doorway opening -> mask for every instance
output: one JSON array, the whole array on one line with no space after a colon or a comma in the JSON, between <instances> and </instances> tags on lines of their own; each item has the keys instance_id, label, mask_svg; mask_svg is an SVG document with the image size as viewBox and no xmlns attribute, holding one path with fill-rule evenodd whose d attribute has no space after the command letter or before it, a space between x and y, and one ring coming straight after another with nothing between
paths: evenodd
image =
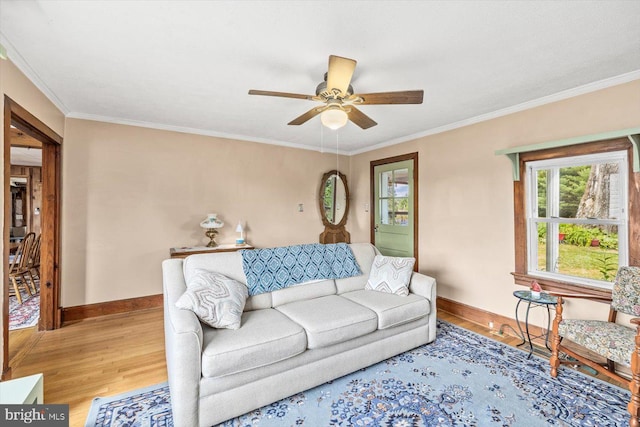
<instances>
[{"instance_id":1,"label":"doorway opening","mask_svg":"<svg viewBox=\"0 0 640 427\"><path fill-rule=\"evenodd\" d=\"M416 259L414 270L418 269L418 168L418 152L377 160L370 162L371 216L370 220L371 228L370 233L371 243L375 245L383 255L393 256L412 257Z\"/></svg>"},{"instance_id":2,"label":"doorway opening","mask_svg":"<svg viewBox=\"0 0 640 427\"><path fill-rule=\"evenodd\" d=\"M27 302L21 297L38 296L38 321L32 332L59 328L61 323L59 270L60 168L60 154L62 138L42 122L6 95L4 101L4 193L3 258L4 265L2 314L3 318L3 357L2 380L11 378L11 369L21 356L20 346L30 341L27 333L16 333L10 340L9 321L10 303L14 297L17 306ZM10 261L20 260L15 255L22 242L32 239L28 246L35 248L36 234L39 257L39 268L30 270L31 281L28 274L16 281L22 285L14 286L10 276ZM17 301L16 288L21 301Z\"/></svg>"}]
</instances>

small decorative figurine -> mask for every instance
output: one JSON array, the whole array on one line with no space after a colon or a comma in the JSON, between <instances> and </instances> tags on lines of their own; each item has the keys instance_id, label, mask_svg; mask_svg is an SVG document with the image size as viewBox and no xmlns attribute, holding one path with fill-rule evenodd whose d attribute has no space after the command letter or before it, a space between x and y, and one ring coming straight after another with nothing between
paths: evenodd
<instances>
[{"instance_id":1,"label":"small decorative figurine","mask_svg":"<svg viewBox=\"0 0 640 427\"><path fill-rule=\"evenodd\" d=\"M542 289L538 282L534 280L534 281L531 282L530 288L531 292L531 296L534 300L540 298Z\"/></svg>"}]
</instances>

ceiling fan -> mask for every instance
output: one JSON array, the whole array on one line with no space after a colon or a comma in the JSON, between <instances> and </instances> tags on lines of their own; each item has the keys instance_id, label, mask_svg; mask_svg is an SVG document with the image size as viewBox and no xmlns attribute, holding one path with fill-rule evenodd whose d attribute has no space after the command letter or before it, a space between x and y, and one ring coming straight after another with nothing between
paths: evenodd
<instances>
[{"instance_id":1,"label":"ceiling fan","mask_svg":"<svg viewBox=\"0 0 640 427\"><path fill-rule=\"evenodd\" d=\"M300 125L321 113L321 120L324 125L332 129L337 129L343 126L350 120L361 128L367 129L378 124L358 109L355 105L392 104L421 104L423 100L423 90L418 90L361 94L355 94L353 88L350 83L356 66L356 60L332 55L329 58L328 72L324 75L324 80L316 87L316 96L292 93L257 90L249 90L249 95L258 95L302 99L320 102L324 105L315 107L288 123L288 125Z\"/></svg>"}]
</instances>

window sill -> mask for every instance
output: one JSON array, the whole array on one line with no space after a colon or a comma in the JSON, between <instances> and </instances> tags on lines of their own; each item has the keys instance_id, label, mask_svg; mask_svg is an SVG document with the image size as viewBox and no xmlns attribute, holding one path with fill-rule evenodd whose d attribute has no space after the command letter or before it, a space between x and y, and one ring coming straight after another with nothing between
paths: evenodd
<instances>
[{"instance_id":1,"label":"window sill","mask_svg":"<svg viewBox=\"0 0 640 427\"><path fill-rule=\"evenodd\" d=\"M516 284L526 286L528 287L533 280L537 281L544 290L551 292L574 293L584 295L588 295L593 299L602 302L610 304L611 300L611 290L594 287L586 285L567 282L525 274L524 273L512 272Z\"/></svg>"}]
</instances>

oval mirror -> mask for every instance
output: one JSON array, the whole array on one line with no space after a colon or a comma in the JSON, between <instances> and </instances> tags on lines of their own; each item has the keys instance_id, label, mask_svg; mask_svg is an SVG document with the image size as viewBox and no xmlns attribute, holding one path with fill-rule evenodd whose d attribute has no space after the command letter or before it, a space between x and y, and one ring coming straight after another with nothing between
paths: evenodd
<instances>
[{"instance_id":1,"label":"oval mirror","mask_svg":"<svg viewBox=\"0 0 640 427\"><path fill-rule=\"evenodd\" d=\"M319 194L319 204L325 231L321 236L321 243L326 243L349 242L350 239L349 234L344 228L347 218L349 206L349 192L345 176L336 170L334 170L324 174L321 182Z\"/></svg>"},{"instance_id":2,"label":"oval mirror","mask_svg":"<svg viewBox=\"0 0 640 427\"><path fill-rule=\"evenodd\" d=\"M326 220L330 223L336 225L343 219L345 213L346 195L344 182L338 175L334 174L328 177L324 182L323 189L323 209Z\"/></svg>"}]
</instances>

